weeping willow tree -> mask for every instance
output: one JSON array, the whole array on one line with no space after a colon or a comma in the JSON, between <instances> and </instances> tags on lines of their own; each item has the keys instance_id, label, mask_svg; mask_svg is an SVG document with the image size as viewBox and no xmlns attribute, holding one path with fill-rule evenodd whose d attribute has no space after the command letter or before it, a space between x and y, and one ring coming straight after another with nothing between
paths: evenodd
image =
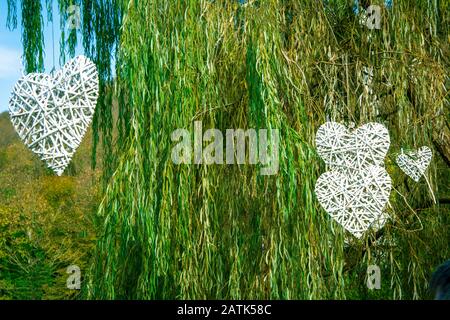
<instances>
[{"instance_id":1,"label":"weeping willow tree","mask_svg":"<svg viewBox=\"0 0 450 320\"><path fill-rule=\"evenodd\" d=\"M105 299L210 298L226 299L427 298L427 284L432 268L448 258L450 251L450 211L440 198L448 189L448 168L444 162L448 148L448 22L449 3L445 1L396 1L391 9L382 8L382 30L371 30L360 24L352 9L353 1L316 1L278 0L256 1L160 0L58 0L62 36L60 61L73 54L80 38L85 52L99 66L101 93L94 121L94 161L97 145L104 151L104 194L98 212L101 222L95 258L85 280L84 293L87 298ZM315 150L314 138L318 127L328 120L358 125L371 121L382 123L390 130L391 146L385 164L393 182L393 190L386 211L390 218L383 229L369 231L360 241L348 234L325 213L314 195L315 181L327 169ZM171 161L172 131L183 127L193 132L194 121L202 121L203 129L252 128L278 129L280 133L279 173L272 176L261 176L259 165L177 165ZM24 61L27 72L42 70L44 20L39 12L47 10L47 18L52 22L51 1L8 0L8 25L17 26L17 11L21 3ZM413 184L395 164L395 157L401 148L416 148L424 145L433 147L435 157L423 180ZM378 265L381 269L382 290L368 291L365 280L367 265ZM68 7L78 4L82 14L80 30L67 31ZM361 71L365 66L373 69L373 93L369 94L361 82Z\"/></svg>"}]
</instances>

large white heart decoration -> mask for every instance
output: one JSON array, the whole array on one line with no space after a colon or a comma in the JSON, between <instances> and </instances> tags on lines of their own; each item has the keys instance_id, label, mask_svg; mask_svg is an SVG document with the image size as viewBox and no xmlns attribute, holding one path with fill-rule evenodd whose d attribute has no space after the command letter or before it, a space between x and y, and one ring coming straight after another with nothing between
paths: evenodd
<instances>
[{"instance_id":1,"label":"large white heart decoration","mask_svg":"<svg viewBox=\"0 0 450 320\"><path fill-rule=\"evenodd\" d=\"M377 166L370 166L364 169L356 171L352 174L341 172L335 170L326 172L319 177L315 187L315 191L319 202L329 215L346 229L358 238L383 216L383 210L389 198L391 187L391 180L388 174L384 168Z\"/></svg>"},{"instance_id":2,"label":"large white heart decoration","mask_svg":"<svg viewBox=\"0 0 450 320\"><path fill-rule=\"evenodd\" d=\"M416 151L412 151L404 153L403 152L397 156L396 161L401 170L415 181L418 182L423 174L424 174L430 163L432 158L432 152L430 148L425 145Z\"/></svg>"},{"instance_id":3,"label":"large white heart decoration","mask_svg":"<svg viewBox=\"0 0 450 320\"><path fill-rule=\"evenodd\" d=\"M19 79L14 88L9 103L10 118L19 136L27 146L43 160L57 175L61 175L71 160L90 124L94 113L98 96L99 83L97 70L95 64L84 56L79 56L70 61L53 76L39 73L31 73Z\"/></svg>"},{"instance_id":4,"label":"large white heart decoration","mask_svg":"<svg viewBox=\"0 0 450 320\"><path fill-rule=\"evenodd\" d=\"M384 126L378 123L368 123L351 132L343 125L335 122L327 122L318 129L316 136L316 142L317 152L332 169L353 170L357 170L366 168L372 165L383 165L385 157L389 148L390 142L389 132Z\"/></svg>"}]
</instances>

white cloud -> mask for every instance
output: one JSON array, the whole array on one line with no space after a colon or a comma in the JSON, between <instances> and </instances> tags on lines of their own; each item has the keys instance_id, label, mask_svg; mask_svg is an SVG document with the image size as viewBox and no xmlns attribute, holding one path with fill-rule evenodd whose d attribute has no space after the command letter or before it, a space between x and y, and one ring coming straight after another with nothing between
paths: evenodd
<instances>
[{"instance_id":1,"label":"white cloud","mask_svg":"<svg viewBox=\"0 0 450 320\"><path fill-rule=\"evenodd\" d=\"M16 78L20 77L22 68L21 59L21 51L17 49L0 46L0 79L5 79Z\"/></svg>"}]
</instances>

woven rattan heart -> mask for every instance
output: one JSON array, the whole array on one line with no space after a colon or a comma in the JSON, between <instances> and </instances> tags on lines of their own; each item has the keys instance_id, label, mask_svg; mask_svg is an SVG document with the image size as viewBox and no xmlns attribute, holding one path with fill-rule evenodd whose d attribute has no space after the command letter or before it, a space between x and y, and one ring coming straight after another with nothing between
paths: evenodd
<instances>
[{"instance_id":1,"label":"woven rattan heart","mask_svg":"<svg viewBox=\"0 0 450 320\"><path fill-rule=\"evenodd\" d=\"M95 66L90 60L83 56L79 56L69 62L53 76L44 74L32 73L23 77L16 83L9 102L10 118L18 134L25 144L58 175L61 175L71 160L77 148L80 144L93 117L98 96L98 74Z\"/></svg>"},{"instance_id":2,"label":"woven rattan heart","mask_svg":"<svg viewBox=\"0 0 450 320\"><path fill-rule=\"evenodd\" d=\"M385 157L390 145L390 139L388 130L382 125L378 123L368 123L351 132L343 125L335 122L327 122L319 128L316 135L316 140L317 152L332 169L351 170L359 170L372 165L383 165Z\"/></svg>"},{"instance_id":3,"label":"woven rattan heart","mask_svg":"<svg viewBox=\"0 0 450 320\"><path fill-rule=\"evenodd\" d=\"M322 206L330 216L355 236L359 238L370 228L372 224L379 220L383 217L383 210L389 198L391 187L391 180L387 172L383 167L375 166L370 166L364 169L356 171L351 174L334 170L326 172L320 176L315 186L315 190L318 200Z\"/></svg>"},{"instance_id":4,"label":"woven rattan heart","mask_svg":"<svg viewBox=\"0 0 450 320\"><path fill-rule=\"evenodd\" d=\"M401 154L397 156L396 161L402 171L403 171L415 181L418 182L423 174L424 174L430 163L432 158L432 150L425 145L416 151L412 151Z\"/></svg>"}]
</instances>

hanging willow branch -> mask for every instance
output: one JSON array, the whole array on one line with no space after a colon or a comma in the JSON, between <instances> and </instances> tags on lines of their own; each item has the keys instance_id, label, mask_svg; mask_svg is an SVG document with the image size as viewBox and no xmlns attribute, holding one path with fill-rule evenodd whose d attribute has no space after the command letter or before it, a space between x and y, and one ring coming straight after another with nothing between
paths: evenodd
<instances>
[{"instance_id":1,"label":"hanging willow branch","mask_svg":"<svg viewBox=\"0 0 450 320\"><path fill-rule=\"evenodd\" d=\"M17 26L17 1L15 0L8 0L7 5L8 9L7 10L7 27L11 30L15 29Z\"/></svg>"},{"instance_id":2,"label":"hanging willow branch","mask_svg":"<svg viewBox=\"0 0 450 320\"><path fill-rule=\"evenodd\" d=\"M25 66L25 70L27 73L34 72L42 72L44 68L43 58L44 46L44 40L42 32L43 28L43 19L41 13L42 8L40 1L30 0L22 0L22 31L23 29L22 38L24 51L23 56Z\"/></svg>"}]
</instances>

